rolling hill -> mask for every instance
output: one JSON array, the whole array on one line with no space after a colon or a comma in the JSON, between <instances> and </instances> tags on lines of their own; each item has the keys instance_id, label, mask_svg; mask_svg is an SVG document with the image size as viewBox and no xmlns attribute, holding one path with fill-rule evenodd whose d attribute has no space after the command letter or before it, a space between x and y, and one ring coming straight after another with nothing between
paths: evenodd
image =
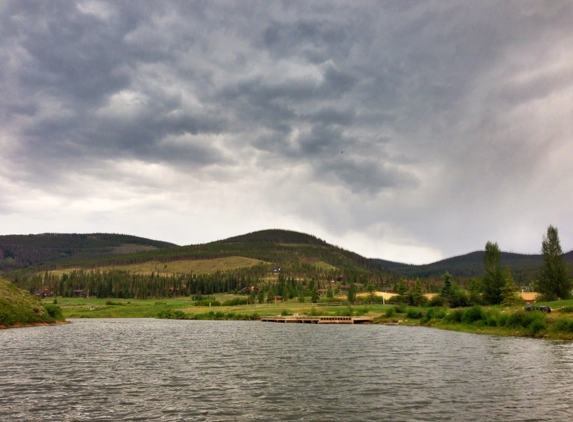
<instances>
[{"instance_id":1,"label":"rolling hill","mask_svg":"<svg viewBox=\"0 0 573 422\"><path fill-rule=\"evenodd\" d=\"M484 259L484 251L476 251L467 254L449 258L433 263L422 265L403 264L395 262L379 259L375 259L376 262L388 269L398 274L411 278L419 277L424 278L430 277L434 278L442 275L447 271L455 277L463 277L467 278L476 277L480 277L485 274ZM526 284L534 280L544 261L542 255L533 255L501 252L501 263L502 267L509 267L515 280L519 284ZM563 254L573 277L573 251Z\"/></svg>"},{"instance_id":2,"label":"rolling hill","mask_svg":"<svg viewBox=\"0 0 573 422\"><path fill-rule=\"evenodd\" d=\"M173 273L177 272L199 274L235 270L261 264L280 267L293 276L317 277L319 272L325 276L332 277L336 274L347 279L358 275L374 274L385 279L393 280L402 276L408 278L437 279L447 271L458 278L478 277L484 274L483 251L477 251L425 265L410 265L379 259L370 259L332 245L314 236L294 231L273 229L259 231L203 244L182 246L128 235L98 233L90 234L53 234L0 236L0 271L10 274L17 270L17 274L72 268L79 270L122 268L127 271L145 274L152 272ZM526 284L534 280L543 262L542 255L530 255L502 252L501 258L502 266L509 266L517 283ZM571 272L573 269L573 250L565 255Z\"/></svg>"},{"instance_id":3,"label":"rolling hill","mask_svg":"<svg viewBox=\"0 0 573 422\"><path fill-rule=\"evenodd\" d=\"M94 233L90 234L68 234L46 233L35 235L6 235L0 236L0 271L4 272L31 267L43 267L76 260L98 259L99 258L132 253L139 251L152 250L177 246L171 243L152 240L134 236L117 234Z\"/></svg>"}]
</instances>

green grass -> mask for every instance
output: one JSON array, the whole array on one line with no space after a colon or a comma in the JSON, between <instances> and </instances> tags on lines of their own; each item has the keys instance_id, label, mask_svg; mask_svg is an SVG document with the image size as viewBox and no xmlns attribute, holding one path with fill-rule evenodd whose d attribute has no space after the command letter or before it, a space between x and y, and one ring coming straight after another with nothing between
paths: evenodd
<instances>
[{"instance_id":1,"label":"green grass","mask_svg":"<svg viewBox=\"0 0 573 422\"><path fill-rule=\"evenodd\" d=\"M391 305L321 306L311 303L300 303L295 300L273 304L253 304L234 306L196 306L196 302L191 298L162 299L158 300L58 298L58 305L62 308L65 318L154 318L158 317L180 319L223 319L227 320L256 319L262 316L289 315L294 314L320 316L324 315L341 316L372 316L375 323L398 323L402 325L424 326L450 330L481 334L563 339L573 339L573 317L566 313L554 312L547 314L536 312L525 312L522 306L509 308L498 306L490 306L454 309L436 308L423 308ZM236 298L246 298L242 295L222 294L213 296L221 303ZM550 302L553 309L569 306L573 301ZM53 302L52 298L43 300L46 305Z\"/></svg>"},{"instance_id":2,"label":"green grass","mask_svg":"<svg viewBox=\"0 0 573 422\"><path fill-rule=\"evenodd\" d=\"M10 327L24 325L32 325L58 322L63 320L62 310L57 306L53 304L45 306L35 297L4 280L0 279L0 326Z\"/></svg>"},{"instance_id":3,"label":"green grass","mask_svg":"<svg viewBox=\"0 0 573 422\"><path fill-rule=\"evenodd\" d=\"M152 261L126 265L106 266L96 268L101 271L106 270L119 269L137 274L151 274L152 272L164 275L170 275L179 273L210 274L217 271L225 271L248 267L252 267L264 262L260 260L236 256L229 257L193 260L182 260L169 262L165 263L157 261ZM74 271L79 271L81 267L73 267L64 269L51 271L52 274L59 276L63 274L68 274ZM91 271L85 269L83 271Z\"/></svg>"},{"instance_id":4,"label":"green grass","mask_svg":"<svg viewBox=\"0 0 573 422\"><path fill-rule=\"evenodd\" d=\"M343 312L348 312L348 306L320 306L308 302L302 304L295 300L273 304L254 304L235 306L195 306L196 301L191 298L159 299L142 300L128 299L64 298L58 297L57 301L66 318L129 318L156 317L160 312L175 311L183 311L186 315L207 313L211 311L227 314L231 312L239 316L256 313L261 316L279 315L285 310L299 314L309 314L314 307L314 314L327 315L339 315ZM378 316L391 306L374 305L362 305L351 307L354 315L361 314L361 315ZM247 296L227 294L214 295L215 299L221 303L234 298L245 298ZM47 304L53 303L53 298L47 298L42 301Z\"/></svg>"}]
</instances>

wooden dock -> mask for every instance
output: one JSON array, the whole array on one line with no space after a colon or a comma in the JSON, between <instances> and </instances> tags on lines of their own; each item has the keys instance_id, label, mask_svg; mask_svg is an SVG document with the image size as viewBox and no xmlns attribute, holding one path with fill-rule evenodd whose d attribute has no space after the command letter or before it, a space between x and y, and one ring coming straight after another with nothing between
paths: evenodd
<instances>
[{"instance_id":1,"label":"wooden dock","mask_svg":"<svg viewBox=\"0 0 573 422\"><path fill-rule=\"evenodd\" d=\"M353 324L368 323L372 321L372 317L366 317L362 316L358 317L344 316L308 316L302 315L286 316L282 316L269 316L261 317L261 321L266 322L291 323L321 324Z\"/></svg>"}]
</instances>

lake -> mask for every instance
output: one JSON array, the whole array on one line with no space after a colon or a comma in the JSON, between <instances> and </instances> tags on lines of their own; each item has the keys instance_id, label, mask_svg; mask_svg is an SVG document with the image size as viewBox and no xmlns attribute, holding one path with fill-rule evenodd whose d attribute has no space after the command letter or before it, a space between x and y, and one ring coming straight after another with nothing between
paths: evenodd
<instances>
[{"instance_id":1,"label":"lake","mask_svg":"<svg viewBox=\"0 0 573 422\"><path fill-rule=\"evenodd\" d=\"M376 325L325 325L264 323L256 321L186 321L143 319L85 319L58 326L0 330L0 421L464 421L565 421L573 419L573 343L569 342L476 335L426 328Z\"/></svg>"}]
</instances>

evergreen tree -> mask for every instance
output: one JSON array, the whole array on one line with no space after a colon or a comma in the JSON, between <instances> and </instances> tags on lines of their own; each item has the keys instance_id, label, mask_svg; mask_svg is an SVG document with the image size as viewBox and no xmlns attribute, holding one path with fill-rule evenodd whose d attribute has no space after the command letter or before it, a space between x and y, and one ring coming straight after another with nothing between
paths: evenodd
<instances>
[{"instance_id":1,"label":"evergreen tree","mask_svg":"<svg viewBox=\"0 0 573 422\"><path fill-rule=\"evenodd\" d=\"M543 236L542 248L542 252L544 259L544 264L540 272L537 285L537 290L545 300L567 299L571 297L572 282L568 275L568 271L566 263L563 258L563 255L559 240L557 228L550 225L547 230L547 234Z\"/></svg>"},{"instance_id":2,"label":"evergreen tree","mask_svg":"<svg viewBox=\"0 0 573 422\"><path fill-rule=\"evenodd\" d=\"M500 304L502 300L502 288L505 283L502 269L500 263L501 252L497 244L488 241L485 247L484 266L485 264L486 273L482 279L483 299L486 304Z\"/></svg>"},{"instance_id":3,"label":"evergreen tree","mask_svg":"<svg viewBox=\"0 0 573 422\"><path fill-rule=\"evenodd\" d=\"M313 287L310 293L311 293L311 299L312 303L317 303L319 300L319 295L318 290L316 286L313 286Z\"/></svg>"},{"instance_id":4,"label":"evergreen tree","mask_svg":"<svg viewBox=\"0 0 573 422\"><path fill-rule=\"evenodd\" d=\"M426 304L427 300L428 299L424 296L420 281L421 280L417 279L414 285L409 293L409 301L411 305L416 306L422 306Z\"/></svg>"},{"instance_id":5,"label":"evergreen tree","mask_svg":"<svg viewBox=\"0 0 573 422\"><path fill-rule=\"evenodd\" d=\"M396 292L398 295L397 299L396 299L398 303L407 303L408 301L407 292L408 294L408 289L404 279L400 278L396 288Z\"/></svg>"},{"instance_id":6,"label":"evergreen tree","mask_svg":"<svg viewBox=\"0 0 573 422\"><path fill-rule=\"evenodd\" d=\"M506 267L503 273L504 279L504 285L501 290L501 294L502 300L501 304L505 306L515 306L521 304L523 301L519 294L517 292L514 280L509 267Z\"/></svg>"},{"instance_id":7,"label":"evergreen tree","mask_svg":"<svg viewBox=\"0 0 573 422\"><path fill-rule=\"evenodd\" d=\"M354 282L351 282L347 291L347 298L348 302L352 304L355 302L356 298L356 288Z\"/></svg>"},{"instance_id":8,"label":"evergreen tree","mask_svg":"<svg viewBox=\"0 0 573 422\"><path fill-rule=\"evenodd\" d=\"M452 299L455 292L455 290L453 284L452 276L446 271L442 277L443 281L443 286L440 292L440 296L444 298L445 301L448 306Z\"/></svg>"}]
</instances>

